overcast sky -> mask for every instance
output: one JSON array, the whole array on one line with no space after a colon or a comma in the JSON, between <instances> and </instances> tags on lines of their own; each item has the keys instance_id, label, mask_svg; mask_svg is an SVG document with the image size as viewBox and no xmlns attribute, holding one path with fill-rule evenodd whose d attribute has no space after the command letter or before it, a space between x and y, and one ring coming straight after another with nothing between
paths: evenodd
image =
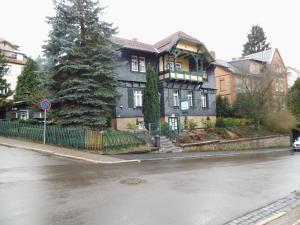
<instances>
[{"instance_id":1,"label":"overcast sky","mask_svg":"<svg viewBox=\"0 0 300 225\"><path fill-rule=\"evenodd\" d=\"M286 65L300 68L300 43L299 19L300 0L294 0L219 0L117 0L102 0L100 4L107 7L102 18L108 22L112 22L119 30L118 36L132 39L136 37L140 41L152 44L169 35L179 30L183 31L197 38L205 44L208 49L216 52L216 58L230 59L241 55L243 45L246 41L247 34L253 24L259 24L264 30L272 47L278 48ZM12 42L21 46L21 50L28 55L35 57L41 53L41 46L47 38L49 27L46 23L46 17L54 14L52 0L1 0L0 27L0 36Z\"/></svg>"}]
</instances>

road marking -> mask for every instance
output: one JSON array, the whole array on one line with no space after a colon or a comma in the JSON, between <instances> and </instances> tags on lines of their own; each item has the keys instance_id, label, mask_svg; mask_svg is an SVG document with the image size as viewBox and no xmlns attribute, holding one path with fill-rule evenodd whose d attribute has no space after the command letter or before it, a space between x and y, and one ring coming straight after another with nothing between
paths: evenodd
<instances>
[{"instance_id":1,"label":"road marking","mask_svg":"<svg viewBox=\"0 0 300 225\"><path fill-rule=\"evenodd\" d=\"M265 225L277 219L278 219L283 216L287 214L287 212L279 212L281 213L277 213L277 214L270 217L260 222L256 223L256 225Z\"/></svg>"}]
</instances>

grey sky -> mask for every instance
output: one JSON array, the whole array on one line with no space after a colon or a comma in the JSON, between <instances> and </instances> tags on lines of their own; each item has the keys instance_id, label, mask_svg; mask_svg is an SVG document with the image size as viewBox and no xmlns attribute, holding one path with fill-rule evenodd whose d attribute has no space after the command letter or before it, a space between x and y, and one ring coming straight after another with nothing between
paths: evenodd
<instances>
[{"instance_id":1,"label":"grey sky","mask_svg":"<svg viewBox=\"0 0 300 225\"><path fill-rule=\"evenodd\" d=\"M103 16L104 20L111 22L120 29L118 36L128 38L132 38L136 37L140 41L148 43L153 43L179 30L181 30L199 39L206 44L207 48L216 52L217 58L228 59L235 57L240 56L243 44L246 42L246 36L249 32L252 24L258 24L262 26L272 46L278 48L286 65L288 65L300 68L300 62L299 58L300 48L299 14L300 4L300 0L247 0L187 0L183 1L173 0L102 0L101 3L107 7ZM24 1L16 0L1 0L0 27L0 36L21 46L22 51L34 57L41 53L41 46L43 42L47 37L49 27L45 22L45 17L54 14L52 0L28 0Z\"/></svg>"}]
</instances>

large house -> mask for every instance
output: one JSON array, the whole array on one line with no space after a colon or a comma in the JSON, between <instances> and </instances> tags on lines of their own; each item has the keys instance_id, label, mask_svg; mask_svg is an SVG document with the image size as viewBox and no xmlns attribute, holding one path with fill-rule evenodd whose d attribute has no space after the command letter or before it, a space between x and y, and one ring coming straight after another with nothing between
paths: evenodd
<instances>
[{"instance_id":1,"label":"large house","mask_svg":"<svg viewBox=\"0 0 300 225\"><path fill-rule=\"evenodd\" d=\"M173 128L177 129L179 123L191 119L195 120L201 127L201 120L209 118L214 120L216 115L215 98L216 91L215 86L214 65L211 63L215 61L206 48L204 44L197 39L180 31L175 33L152 45L140 42L135 39L130 40L117 37L113 37L112 41L120 46L121 58L122 64L117 70L119 83L118 90L120 96L117 100L117 105L114 111L113 119L114 129L123 130L127 128L128 124L133 123L143 127L143 122L142 103L143 93L146 83L146 72L147 64L150 64L156 70L159 89L161 116L161 122L167 122L171 123ZM187 99L189 103L189 111L183 116L180 111L180 102Z\"/></svg>"},{"instance_id":2,"label":"large house","mask_svg":"<svg viewBox=\"0 0 300 225\"><path fill-rule=\"evenodd\" d=\"M18 77L21 74L25 64L26 64L27 58L25 54L20 52L19 50L19 46L15 45L8 41L1 38L0 39L0 48L5 57L7 61L8 70L6 75L4 77L7 81L8 85L4 87L0 87L0 93L2 93L6 94L9 90L9 89L14 92L17 85ZM13 95L8 97L8 99L12 99Z\"/></svg>"},{"instance_id":3,"label":"large house","mask_svg":"<svg viewBox=\"0 0 300 225\"><path fill-rule=\"evenodd\" d=\"M230 61L221 60L217 59L215 62L216 66L215 72L216 80L217 95L219 95L223 97L227 97L231 105L236 100L237 94L243 92L243 83L245 77L258 77L267 71L271 72L274 97L278 105L278 108L282 109L286 109L286 97L288 90L287 74L287 70L278 50L279 49L270 49L256 53L239 58L234 59Z\"/></svg>"}]
</instances>

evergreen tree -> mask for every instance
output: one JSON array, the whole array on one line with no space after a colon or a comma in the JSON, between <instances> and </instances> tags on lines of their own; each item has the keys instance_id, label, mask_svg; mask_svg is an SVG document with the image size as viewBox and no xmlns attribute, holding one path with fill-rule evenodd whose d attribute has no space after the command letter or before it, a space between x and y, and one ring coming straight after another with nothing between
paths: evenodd
<instances>
[{"instance_id":1,"label":"evergreen tree","mask_svg":"<svg viewBox=\"0 0 300 225\"><path fill-rule=\"evenodd\" d=\"M147 128L149 123L158 123L160 120L160 110L159 95L157 81L157 76L155 72L152 67L149 64L147 67L147 81L146 86L144 92L143 103L143 107L144 121Z\"/></svg>"},{"instance_id":2,"label":"evergreen tree","mask_svg":"<svg viewBox=\"0 0 300 225\"><path fill-rule=\"evenodd\" d=\"M8 71L7 62L0 48L0 88L3 89L7 87L8 85L6 81L6 79L4 79L4 76L7 72ZM4 100L13 93L9 90L8 89L7 93L0 93L0 103L2 106Z\"/></svg>"},{"instance_id":3,"label":"evergreen tree","mask_svg":"<svg viewBox=\"0 0 300 225\"><path fill-rule=\"evenodd\" d=\"M232 107L227 97L222 98L219 94L216 99L216 111L217 117L230 117L234 114L233 113Z\"/></svg>"},{"instance_id":4,"label":"evergreen tree","mask_svg":"<svg viewBox=\"0 0 300 225\"><path fill-rule=\"evenodd\" d=\"M50 87L53 92L53 106L56 112L57 123L66 126L81 127L95 129L102 129L106 127L108 121L111 116L117 94L116 88L117 84L115 69L118 63L119 53L116 46L110 41L110 37L116 33L116 29L112 28L112 25L98 19L104 9L99 6L99 2L95 0L60 0L55 2L56 16L49 18L49 24L53 26L50 32L48 43L44 47L46 55L53 63L51 70L51 78L49 83Z\"/></svg>"},{"instance_id":5,"label":"evergreen tree","mask_svg":"<svg viewBox=\"0 0 300 225\"><path fill-rule=\"evenodd\" d=\"M38 91L40 83L41 83L38 72L38 66L36 62L33 59L29 58L25 66L23 71L19 77L18 76L18 81L14 98L15 101L25 101L30 99Z\"/></svg>"},{"instance_id":6,"label":"evergreen tree","mask_svg":"<svg viewBox=\"0 0 300 225\"><path fill-rule=\"evenodd\" d=\"M291 88L289 92L289 108L291 109L292 113L296 115L299 120L300 120L300 79L297 79L293 86Z\"/></svg>"},{"instance_id":7,"label":"evergreen tree","mask_svg":"<svg viewBox=\"0 0 300 225\"><path fill-rule=\"evenodd\" d=\"M269 49L270 49L270 43L266 43L267 39L267 38L263 30L263 28L258 25L253 25L251 29L251 30L250 34L247 35L248 41L244 44L243 48L244 47L242 55L244 56L262 51Z\"/></svg>"}]
</instances>

